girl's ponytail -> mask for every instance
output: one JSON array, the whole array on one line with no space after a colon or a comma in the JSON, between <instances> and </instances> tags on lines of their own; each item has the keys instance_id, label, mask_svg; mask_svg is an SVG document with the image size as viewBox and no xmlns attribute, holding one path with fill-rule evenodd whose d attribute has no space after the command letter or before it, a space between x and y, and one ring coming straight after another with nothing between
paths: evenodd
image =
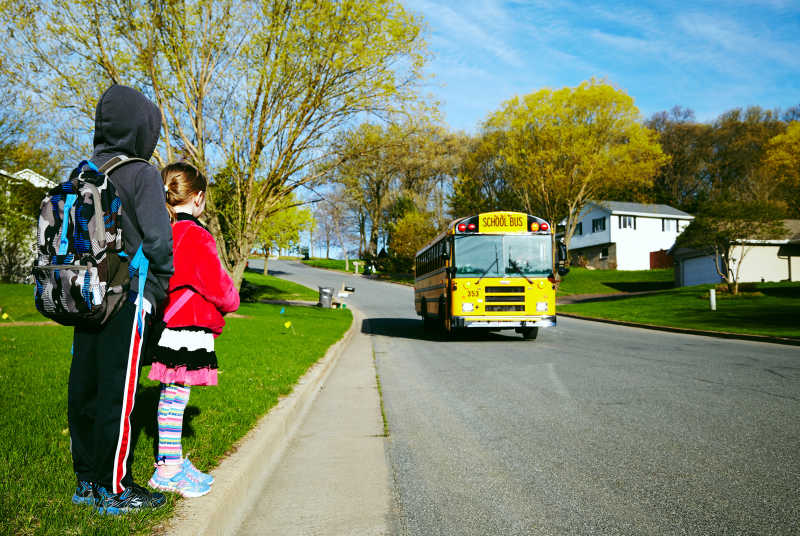
<instances>
[{"instance_id":1,"label":"girl's ponytail","mask_svg":"<svg viewBox=\"0 0 800 536\"><path fill-rule=\"evenodd\" d=\"M161 172L165 190L166 207L170 217L170 221L174 223L177 219L177 215L174 207L182 205L189 201L192 197L199 192L205 192L207 188L207 180L195 167L187 162L180 161L170 164L164 167Z\"/></svg>"}]
</instances>

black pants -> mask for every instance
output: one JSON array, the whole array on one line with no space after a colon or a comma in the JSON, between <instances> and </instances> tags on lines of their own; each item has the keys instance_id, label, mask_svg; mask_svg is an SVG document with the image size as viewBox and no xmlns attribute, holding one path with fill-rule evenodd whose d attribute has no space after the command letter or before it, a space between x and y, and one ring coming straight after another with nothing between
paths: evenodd
<instances>
[{"instance_id":1,"label":"black pants","mask_svg":"<svg viewBox=\"0 0 800 536\"><path fill-rule=\"evenodd\" d=\"M74 471L79 479L98 483L113 493L119 493L132 484L130 446L133 439L130 418L133 409L141 366L141 355L147 322L143 322L142 333L137 330L135 319L136 305L127 300L120 311L99 331L76 328L74 334L73 356L70 372L68 394L68 415Z\"/></svg>"}]
</instances>

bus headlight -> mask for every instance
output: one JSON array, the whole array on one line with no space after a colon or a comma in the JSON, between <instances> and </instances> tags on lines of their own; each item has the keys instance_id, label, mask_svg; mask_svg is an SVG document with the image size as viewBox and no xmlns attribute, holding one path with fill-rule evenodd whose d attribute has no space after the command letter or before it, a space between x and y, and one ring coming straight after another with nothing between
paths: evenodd
<instances>
[{"instance_id":1,"label":"bus headlight","mask_svg":"<svg viewBox=\"0 0 800 536\"><path fill-rule=\"evenodd\" d=\"M474 309L474 304L470 303L462 303L462 312L472 312Z\"/></svg>"},{"instance_id":2,"label":"bus headlight","mask_svg":"<svg viewBox=\"0 0 800 536\"><path fill-rule=\"evenodd\" d=\"M537 302L536 307L537 312L546 312L548 309L548 303L546 302Z\"/></svg>"}]
</instances>

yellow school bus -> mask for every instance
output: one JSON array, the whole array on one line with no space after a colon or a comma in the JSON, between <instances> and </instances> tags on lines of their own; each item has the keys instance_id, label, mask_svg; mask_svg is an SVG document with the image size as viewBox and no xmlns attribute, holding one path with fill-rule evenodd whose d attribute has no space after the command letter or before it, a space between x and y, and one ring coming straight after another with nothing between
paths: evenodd
<instances>
[{"instance_id":1,"label":"yellow school bus","mask_svg":"<svg viewBox=\"0 0 800 536\"><path fill-rule=\"evenodd\" d=\"M549 223L542 219L525 213L501 211L485 213L456 220L442 233L417 252L415 260L415 310L422 318L426 329L440 328L448 334L461 329L481 329L491 330L514 329L525 339L536 339L540 327L556 326L555 293L555 271L562 275L568 271L563 266L564 250L560 245L555 266L552 249L552 230Z\"/></svg>"}]
</instances>

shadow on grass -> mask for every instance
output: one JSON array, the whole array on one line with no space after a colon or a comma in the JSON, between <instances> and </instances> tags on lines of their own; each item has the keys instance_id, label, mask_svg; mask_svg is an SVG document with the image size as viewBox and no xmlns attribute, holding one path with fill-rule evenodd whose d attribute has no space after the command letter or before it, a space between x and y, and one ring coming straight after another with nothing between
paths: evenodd
<instances>
[{"instance_id":1,"label":"shadow on grass","mask_svg":"<svg viewBox=\"0 0 800 536\"><path fill-rule=\"evenodd\" d=\"M246 267L245 272L258 274L263 276L263 268L258 268ZM273 270L268 268L268 275L273 276L287 275L287 272L280 270Z\"/></svg>"},{"instance_id":2,"label":"shadow on grass","mask_svg":"<svg viewBox=\"0 0 800 536\"><path fill-rule=\"evenodd\" d=\"M157 415L160 392L160 385L153 385L139 388L137 394L131 420L132 430L132 442L130 452L134 452L140 438L146 436L152 443L153 459L157 458L158 440ZM200 414L200 408L188 404L184 413L182 437L191 437L195 434L192 424L192 419Z\"/></svg>"},{"instance_id":3,"label":"shadow on grass","mask_svg":"<svg viewBox=\"0 0 800 536\"><path fill-rule=\"evenodd\" d=\"M258 301L260 297L265 295L273 296L282 294L282 290L274 286L266 284L255 284L243 279L239 291L241 302L253 303Z\"/></svg>"},{"instance_id":4,"label":"shadow on grass","mask_svg":"<svg viewBox=\"0 0 800 536\"><path fill-rule=\"evenodd\" d=\"M665 290L674 288L674 283L670 281L643 281L639 282L603 282L602 284L606 286L622 292L647 292Z\"/></svg>"},{"instance_id":5,"label":"shadow on grass","mask_svg":"<svg viewBox=\"0 0 800 536\"><path fill-rule=\"evenodd\" d=\"M768 287L764 288L762 287L757 290L767 296L785 298L800 299L800 286L793 286L791 287L780 287L770 288Z\"/></svg>"}]
</instances>

